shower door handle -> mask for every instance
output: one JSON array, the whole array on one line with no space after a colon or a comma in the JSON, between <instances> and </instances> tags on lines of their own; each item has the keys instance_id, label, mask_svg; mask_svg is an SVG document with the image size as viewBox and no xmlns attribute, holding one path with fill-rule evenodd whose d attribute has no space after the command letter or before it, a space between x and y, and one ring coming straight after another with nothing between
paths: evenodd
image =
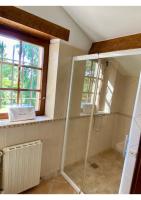
<instances>
[{"instance_id":1,"label":"shower door handle","mask_svg":"<svg viewBox=\"0 0 141 200\"><path fill-rule=\"evenodd\" d=\"M137 156L137 151L133 149L130 149L129 151L129 155L135 157Z\"/></svg>"},{"instance_id":2,"label":"shower door handle","mask_svg":"<svg viewBox=\"0 0 141 200\"><path fill-rule=\"evenodd\" d=\"M123 151L123 155L125 158L126 155L128 143L129 135L126 135L125 138Z\"/></svg>"}]
</instances>

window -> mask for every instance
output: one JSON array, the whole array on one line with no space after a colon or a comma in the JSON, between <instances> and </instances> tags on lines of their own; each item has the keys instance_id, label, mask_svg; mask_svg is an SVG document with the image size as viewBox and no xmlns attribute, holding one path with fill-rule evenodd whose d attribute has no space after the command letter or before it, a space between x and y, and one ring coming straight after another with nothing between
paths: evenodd
<instances>
[{"instance_id":1,"label":"window","mask_svg":"<svg viewBox=\"0 0 141 200\"><path fill-rule=\"evenodd\" d=\"M83 87L81 102L81 107L83 110L83 106L86 104L93 104L93 99L95 90L96 76L97 78L98 69L98 65L97 61L89 60L87 60L85 66L84 78ZM102 71L100 69L100 74L98 78L98 87L96 99L96 106L98 106L99 100L99 95L102 83L102 79L103 79L102 75Z\"/></svg>"},{"instance_id":2,"label":"window","mask_svg":"<svg viewBox=\"0 0 141 200\"><path fill-rule=\"evenodd\" d=\"M31 105L35 107L36 113L38 115L44 115L45 102L47 70L48 48L49 41L43 41L39 39L23 34L17 34L8 31L0 30L0 118L7 118L7 114L8 106L16 104L25 105Z\"/></svg>"}]
</instances>

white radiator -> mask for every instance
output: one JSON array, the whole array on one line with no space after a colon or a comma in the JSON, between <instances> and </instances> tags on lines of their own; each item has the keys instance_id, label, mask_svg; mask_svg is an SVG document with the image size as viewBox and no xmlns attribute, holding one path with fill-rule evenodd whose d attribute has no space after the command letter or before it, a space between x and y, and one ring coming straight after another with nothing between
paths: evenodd
<instances>
[{"instance_id":1,"label":"white radiator","mask_svg":"<svg viewBox=\"0 0 141 200\"><path fill-rule=\"evenodd\" d=\"M3 151L4 154L3 159L3 183L2 181L3 189L3 193L6 194L16 194L26 190L39 184L40 180L41 159L42 149L42 143L39 139L38 141L31 142L17 145L4 148Z\"/></svg>"}]
</instances>

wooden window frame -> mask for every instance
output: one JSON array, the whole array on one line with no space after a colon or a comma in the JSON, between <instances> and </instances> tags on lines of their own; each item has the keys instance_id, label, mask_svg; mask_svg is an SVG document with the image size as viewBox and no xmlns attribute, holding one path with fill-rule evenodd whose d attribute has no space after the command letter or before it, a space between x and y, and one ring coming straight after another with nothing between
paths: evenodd
<instances>
[{"instance_id":1,"label":"wooden window frame","mask_svg":"<svg viewBox=\"0 0 141 200\"><path fill-rule=\"evenodd\" d=\"M41 38L34 35L30 36L32 35L30 34L16 30L12 28L8 27L4 25L0 25L0 34L2 34L8 36L9 38L18 39L27 42L37 45L38 45L44 48L43 64L42 69L41 78L41 83L40 90L38 90L41 94L40 93L41 98L39 106L39 111L36 111L36 115L39 116L44 115L45 113L45 108L46 94L47 80L48 64L49 46L50 40L48 39L41 39ZM0 119L7 119L8 117L8 113L0 113ZM18 89L10 88L4 89L6 88L0 88L0 89L5 90L10 90L8 91L14 90L18 91ZM30 91L30 89L20 89L20 91ZM33 91L32 88L31 90Z\"/></svg>"}]
</instances>

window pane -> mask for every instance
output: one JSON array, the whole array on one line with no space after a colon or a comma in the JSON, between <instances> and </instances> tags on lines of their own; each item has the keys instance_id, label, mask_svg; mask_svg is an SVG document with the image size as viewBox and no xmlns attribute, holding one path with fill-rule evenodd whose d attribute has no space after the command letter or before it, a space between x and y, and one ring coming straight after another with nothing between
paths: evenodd
<instances>
[{"instance_id":1,"label":"window pane","mask_svg":"<svg viewBox=\"0 0 141 200\"><path fill-rule=\"evenodd\" d=\"M88 105L88 103L92 104L93 102L93 98L94 94L82 93L81 104L81 108L83 108L83 105L87 103Z\"/></svg>"},{"instance_id":2,"label":"window pane","mask_svg":"<svg viewBox=\"0 0 141 200\"><path fill-rule=\"evenodd\" d=\"M22 54L21 63L24 65L29 65L38 67L42 67L43 52L43 48L39 46L29 43L25 42L23 42L22 45Z\"/></svg>"},{"instance_id":3,"label":"window pane","mask_svg":"<svg viewBox=\"0 0 141 200\"><path fill-rule=\"evenodd\" d=\"M30 91L20 91L20 88L24 89L39 90L41 89L42 73L42 69L36 69L38 68L42 68L43 66L44 48L38 45L32 44L21 40L17 40L12 38L9 38L9 36L4 36L0 34L0 88L2 88L0 91L0 112L7 112L8 105L12 105L17 103L17 102L23 105L30 105L35 106L36 110L39 110L41 101L40 98L41 94L40 92ZM1 90L8 88L9 88L9 90ZM20 92L19 96L17 95L19 90ZM12 89L16 89L17 91L12 90ZM17 100L18 96L20 98Z\"/></svg>"},{"instance_id":4,"label":"window pane","mask_svg":"<svg viewBox=\"0 0 141 200\"><path fill-rule=\"evenodd\" d=\"M90 83L90 79L86 77L87 78L84 78L83 88L83 92L88 92L89 90Z\"/></svg>"},{"instance_id":5,"label":"window pane","mask_svg":"<svg viewBox=\"0 0 141 200\"><path fill-rule=\"evenodd\" d=\"M20 94L20 102L18 102L22 105L27 105L34 106L36 111L39 110L40 95L40 93L39 92L29 91L21 91Z\"/></svg>"},{"instance_id":6,"label":"window pane","mask_svg":"<svg viewBox=\"0 0 141 200\"><path fill-rule=\"evenodd\" d=\"M94 78L90 78L90 80L89 85L90 83L89 87L89 91L90 93L94 93L95 88L95 84L96 80Z\"/></svg>"},{"instance_id":7,"label":"window pane","mask_svg":"<svg viewBox=\"0 0 141 200\"><path fill-rule=\"evenodd\" d=\"M20 42L18 40L9 38L7 37L3 37L5 36L0 35L0 60L2 60L6 62L14 63L18 64L19 62L19 52Z\"/></svg>"},{"instance_id":8,"label":"window pane","mask_svg":"<svg viewBox=\"0 0 141 200\"><path fill-rule=\"evenodd\" d=\"M93 94L88 94L88 99L87 103L93 103Z\"/></svg>"},{"instance_id":9,"label":"window pane","mask_svg":"<svg viewBox=\"0 0 141 200\"><path fill-rule=\"evenodd\" d=\"M17 66L13 66L8 64L4 64L0 65L0 87L5 88L17 88L18 84L18 68Z\"/></svg>"},{"instance_id":10,"label":"window pane","mask_svg":"<svg viewBox=\"0 0 141 200\"><path fill-rule=\"evenodd\" d=\"M92 93L94 92L95 86L95 80L96 82L95 78L93 78L85 77L84 80L83 88L83 92Z\"/></svg>"},{"instance_id":11,"label":"window pane","mask_svg":"<svg viewBox=\"0 0 141 200\"><path fill-rule=\"evenodd\" d=\"M13 105L17 103L17 92L15 91L4 91L0 90L0 113L3 113L7 112L8 108L8 106Z\"/></svg>"},{"instance_id":12,"label":"window pane","mask_svg":"<svg viewBox=\"0 0 141 200\"><path fill-rule=\"evenodd\" d=\"M81 103L84 104L82 103L87 103L88 101L88 94L84 93L82 93L82 98Z\"/></svg>"},{"instance_id":13,"label":"window pane","mask_svg":"<svg viewBox=\"0 0 141 200\"><path fill-rule=\"evenodd\" d=\"M20 87L24 89L40 89L41 74L41 70L34 69L30 68L22 67L20 73Z\"/></svg>"},{"instance_id":14,"label":"window pane","mask_svg":"<svg viewBox=\"0 0 141 200\"><path fill-rule=\"evenodd\" d=\"M87 62L86 60L86 65L85 76L89 76L92 77L96 76L96 65L97 63L96 62L92 60L88 60Z\"/></svg>"}]
</instances>

